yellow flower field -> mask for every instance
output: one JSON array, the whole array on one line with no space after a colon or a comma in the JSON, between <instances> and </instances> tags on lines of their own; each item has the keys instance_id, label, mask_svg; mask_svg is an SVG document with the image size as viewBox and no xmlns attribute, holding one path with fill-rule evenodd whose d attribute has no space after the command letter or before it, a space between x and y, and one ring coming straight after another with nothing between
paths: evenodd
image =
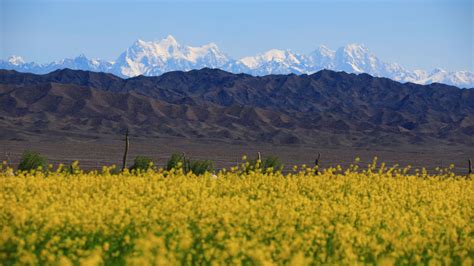
<instances>
[{"instance_id":1,"label":"yellow flower field","mask_svg":"<svg viewBox=\"0 0 474 266\"><path fill-rule=\"evenodd\" d=\"M474 265L474 185L472 180L448 172L432 176L423 171L407 175L407 169L395 170L373 164L361 170L355 165L343 170L339 167L327 169L316 175L305 166L295 167L291 174L263 173L259 170L243 172L241 166L213 175L209 173L201 176L184 175L181 170L167 172L162 170L137 173L111 174L109 167L100 172L84 173L74 166L73 173L59 169L46 174L40 171L19 174L4 168L0 172L0 264L5 265L118 265L203 265L274 265L367 264L388 265L411 264L448 265Z\"/></svg>"}]
</instances>

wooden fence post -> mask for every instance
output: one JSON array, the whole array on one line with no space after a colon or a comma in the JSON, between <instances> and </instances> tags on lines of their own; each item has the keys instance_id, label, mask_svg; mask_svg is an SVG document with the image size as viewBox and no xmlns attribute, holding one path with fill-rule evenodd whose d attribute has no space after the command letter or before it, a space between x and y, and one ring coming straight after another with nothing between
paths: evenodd
<instances>
[{"instance_id":1,"label":"wooden fence post","mask_svg":"<svg viewBox=\"0 0 474 266\"><path fill-rule=\"evenodd\" d=\"M315 165L316 169L315 174L318 175L319 173L319 164L321 155L318 151L318 156L315 161Z\"/></svg>"},{"instance_id":2,"label":"wooden fence post","mask_svg":"<svg viewBox=\"0 0 474 266\"><path fill-rule=\"evenodd\" d=\"M182 164L183 172L186 176L187 172L187 163L185 154L183 151L182 156Z\"/></svg>"},{"instance_id":3,"label":"wooden fence post","mask_svg":"<svg viewBox=\"0 0 474 266\"><path fill-rule=\"evenodd\" d=\"M472 162L470 157L468 160L468 178L470 178L470 177L473 172L472 167Z\"/></svg>"},{"instance_id":4,"label":"wooden fence post","mask_svg":"<svg viewBox=\"0 0 474 266\"><path fill-rule=\"evenodd\" d=\"M123 157L122 172L125 170L127 162L128 151L129 147L129 132L127 127L125 135L125 148Z\"/></svg>"}]
</instances>

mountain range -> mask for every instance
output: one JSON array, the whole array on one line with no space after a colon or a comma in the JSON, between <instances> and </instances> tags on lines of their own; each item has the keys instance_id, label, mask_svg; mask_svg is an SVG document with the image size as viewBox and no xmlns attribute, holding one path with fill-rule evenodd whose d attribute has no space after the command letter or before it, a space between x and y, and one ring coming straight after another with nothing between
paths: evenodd
<instances>
[{"instance_id":1,"label":"mountain range","mask_svg":"<svg viewBox=\"0 0 474 266\"><path fill-rule=\"evenodd\" d=\"M364 45L356 44L349 44L334 51L322 45L306 56L289 50L272 49L264 53L239 59L233 59L219 49L216 44L212 43L197 47L182 45L171 35L159 41L147 41L137 40L114 61L108 61L97 59L89 59L84 55L80 55L76 58L66 59L44 64L25 62L20 56L12 56L7 60L0 60L0 69L5 69L38 74L45 74L60 69L66 68L80 70L111 73L122 78L133 77L141 75L148 76L157 76L170 71L186 71L204 68L217 68L233 73L244 73L259 76L274 74L311 74L323 69L359 74L366 73L376 77L385 77L401 82L409 82L421 84L442 83L459 87L468 88L474 87L474 73L467 71L449 72L438 68L431 71L418 70L410 71L395 63L388 63L383 61L370 52Z\"/></svg>"},{"instance_id":2,"label":"mountain range","mask_svg":"<svg viewBox=\"0 0 474 266\"><path fill-rule=\"evenodd\" d=\"M266 75L261 77L244 74L235 74L217 69L204 68L187 72L173 71L154 77L140 76L124 79L112 74L68 69L58 70L42 75L0 69L0 139L27 139L41 135L57 140L62 136L83 136L122 135L127 127L133 136L145 136L149 138L167 136L195 139L216 139L234 142L267 142L281 144L313 144L325 146L338 145L363 147L378 145L385 147L417 144L432 147L439 144L459 144L474 148L474 89L464 89L442 84L419 85L412 83L400 83L390 79L373 77L367 74L353 74L324 70L311 74Z\"/></svg>"}]
</instances>

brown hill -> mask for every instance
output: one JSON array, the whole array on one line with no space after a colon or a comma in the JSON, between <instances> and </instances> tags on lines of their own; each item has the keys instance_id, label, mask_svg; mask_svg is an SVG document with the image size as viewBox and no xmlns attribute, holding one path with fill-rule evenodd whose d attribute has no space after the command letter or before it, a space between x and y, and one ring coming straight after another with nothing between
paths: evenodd
<instances>
[{"instance_id":1,"label":"brown hill","mask_svg":"<svg viewBox=\"0 0 474 266\"><path fill-rule=\"evenodd\" d=\"M460 143L474 147L474 90L465 89L439 84L425 86L407 83L403 84L384 78L375 78L365 74L358 75L329 71L321 71L312 75L275 75L256 77L242 74L236 75L219 70L205 69L186 72L170 72L158 77L137 77L125 80L109 74L69 70L65 69L44 75L37 75L0 70L0 138L6 139L27 137L33 134L46 134L55 137L71 134L95 135L100 134L122 134L127 127L135 135L154 137L165 136L180 136L188 138L214 138L232 141L261 141L277 143L304 143L363 146L375 144L384 145L398 145L404 143L411 143L431 145L438 143Z\"/></svg>"}]
</instances>

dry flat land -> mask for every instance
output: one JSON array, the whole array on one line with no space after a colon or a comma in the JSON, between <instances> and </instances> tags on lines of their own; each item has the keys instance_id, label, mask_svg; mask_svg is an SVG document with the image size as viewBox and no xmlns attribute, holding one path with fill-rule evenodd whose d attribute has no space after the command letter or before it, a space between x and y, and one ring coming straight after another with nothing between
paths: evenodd
<instances>
[{"instance_id":1,"label":"dry flat land","mask_svg":"<svg viewBox=\"0 0 474 266\"><path fill-rule=\"evenodd\" d=\"M185 152L188 157L199 159L209 159L214 161L216 168L231 167L241 162L242 155L255 156L260 151L262 156L273 155L278 156L288 169L294 165L308 164L312 166L318 153L322 153L320 166L325 167L336 165L348 166L356 157L360 157L362 165L368 163L377 155L379 162L386 162L389 166L396 164L403 166L411 165L417 168L425 167L432 171L437 167L447 167L451 164L455 165L454 172L462 174L467 172L467 158L474 158L474 152L472 148L460 146L446 146L442 145L434 147L415 146L385 147L377 146L360 148L335 146L321 147L309 145L279 145L268 143L230 142L208 139L193 140L184 138L138 138L131 136L128 162L131 166L136 155L143 155L151 157L158 166L163 166L172 153L178 153ZM81 167L87 169L99 168L103 165L121 165L124 144L122 136L100 136L100 138L63 138L59 140L52 140L45 137L36 137L29 140L0 140L0 160L6 160L14 165L18 164L22 153L26 150L32 150L37 151L46 156L51 164L68 163L78 159Z\"/></svg>"}]
</instances>

